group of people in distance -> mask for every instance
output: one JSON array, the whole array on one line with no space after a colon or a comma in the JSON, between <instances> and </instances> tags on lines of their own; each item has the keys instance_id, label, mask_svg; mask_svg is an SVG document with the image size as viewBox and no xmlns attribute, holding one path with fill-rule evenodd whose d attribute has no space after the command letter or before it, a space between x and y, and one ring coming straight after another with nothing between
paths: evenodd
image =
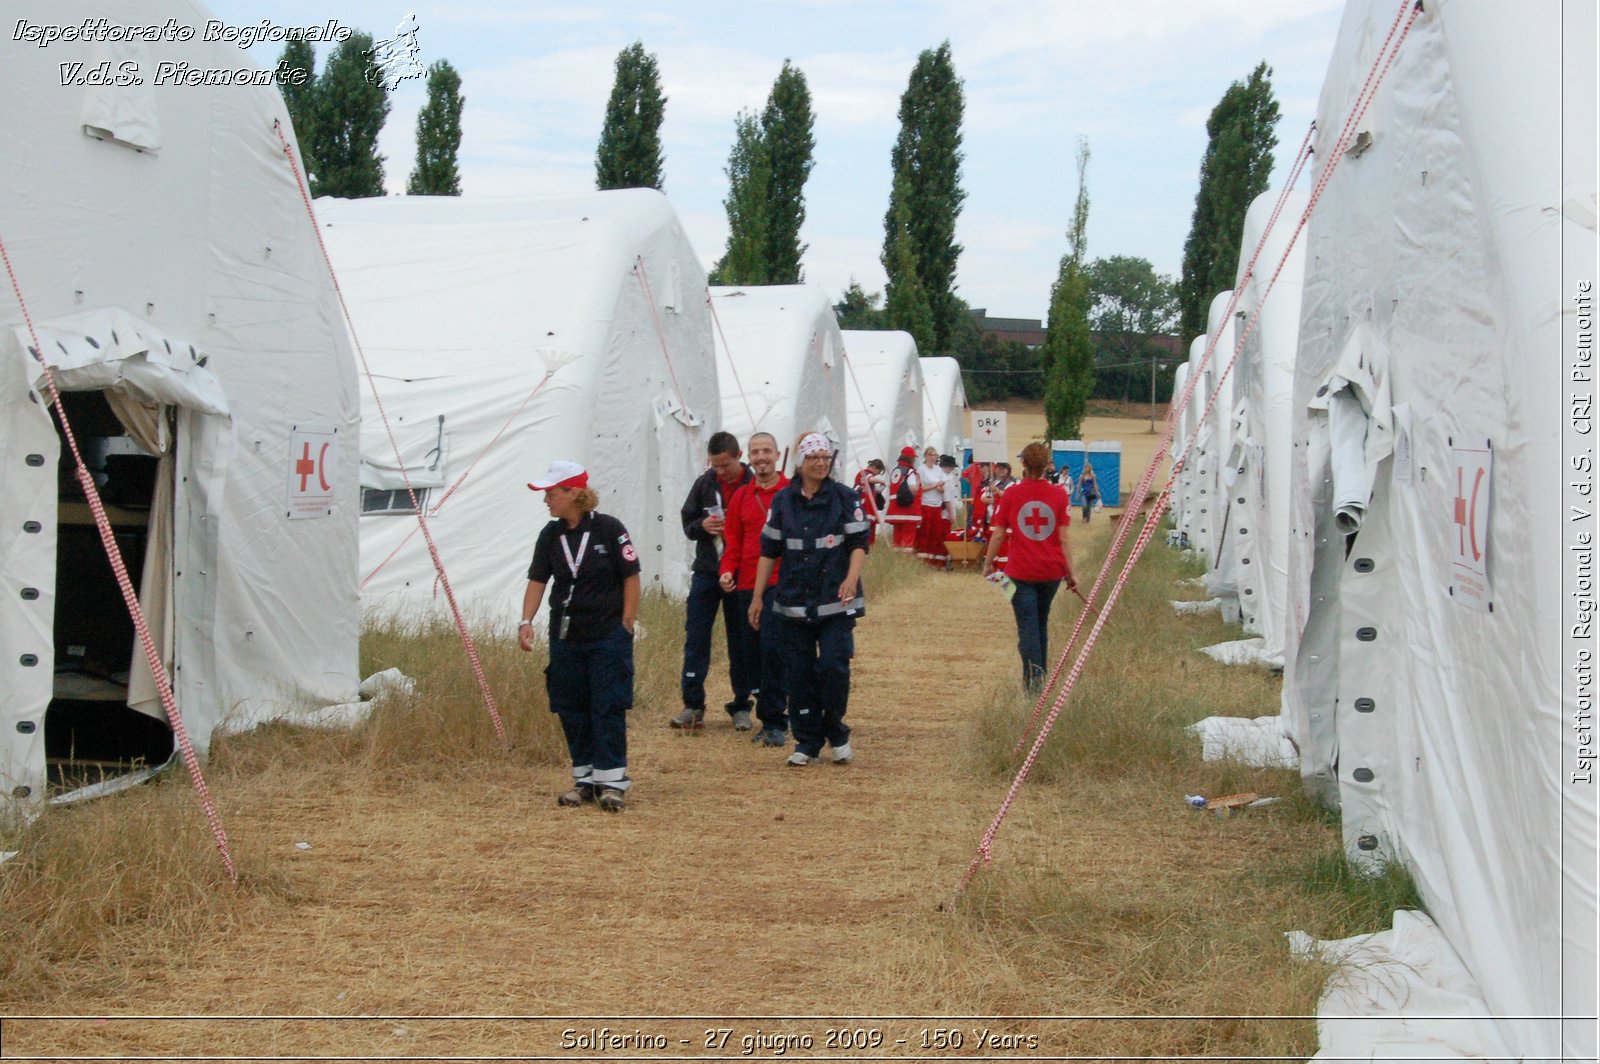
<instances>
[{"instance_id":1,"label":"group of people in distance","mask_svg":"<svg viewBox=\"0 0 1600 1064\"><path fill-rule=\"evenodd\" d=\"M778 440L760 431L748 440L748 459L732 434L718 431L708 442L708 467L693 484L681 509L683 532L696 545L686 609L680 712L668 721L674 729L703 728L712 633L720 612L727 641L732 700L724 706L734 728L765 748L795 745L785 764L798 767L819 762L826 745L836 765L853 760L847 716L856 620L866 613L861 571L878 523L890 530L895 546L942 566L950 523L947 504L957 497L954 459L928 447L918 468L913 447L903 449L891 474L875 458L849 487L834 478L835 448L823 433L805 433L792 446L793 478L782 469ZM530 562L518 632L523 651L535 648L533 621L548 592L548 703L560 722L572 762L572 787L558 795L557 804L622 811L628 789L626 712L633 704L633 637L641 596L638 552L621 521L597 510L598 496L578 463L558 460L528 487L543 494L552 519L539 533ZM1045 477L1050 451L1037 442L1022 450L1022 480L986 484L986 578L1003 562L1017 628L1024 684L1035 689L1043 681L1050 607L1061 582L1076 588L1067 533L1068 493Z\"/></svg>"}]
</instances>

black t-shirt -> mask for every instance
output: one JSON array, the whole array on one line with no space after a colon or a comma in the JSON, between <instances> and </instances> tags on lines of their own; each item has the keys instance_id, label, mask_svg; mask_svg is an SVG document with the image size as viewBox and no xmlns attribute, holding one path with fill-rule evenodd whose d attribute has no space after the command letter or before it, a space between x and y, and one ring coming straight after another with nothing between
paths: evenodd
<instances>
[{"instance_id":1,"label":"black t-shirt","mask_svg":"<svg viewBox=\"0 0 1600 1064\"><path fill-rule=\"evenodd\" d=\"M584 515L577 526L569 529L562 520L552 520L540 532L528 572L529 581L546 584L550 613L550 638L587 641L603 638L622 623L623 584L627 577L641 572L636 549L621 521L610 515L594 512ZM579 563L575 589L567 553ZM570 624L563 633L563 621L570 616Z\"/></svg>"}]
</instances>

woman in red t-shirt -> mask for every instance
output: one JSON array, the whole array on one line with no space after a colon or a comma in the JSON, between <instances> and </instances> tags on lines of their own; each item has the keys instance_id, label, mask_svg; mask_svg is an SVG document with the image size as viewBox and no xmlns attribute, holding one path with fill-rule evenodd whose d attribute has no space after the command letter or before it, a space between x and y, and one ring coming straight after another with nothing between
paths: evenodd
<instances>
[{"instance_id":1,"label":"woman in red t-shirt","mask_svg":"<svg viewBox=\"0 0 1600 1064\"><path fill-rule=\"evenodd\" d=\"M1018 648L1022 660L1024 684L1033 690L1042 685L1048 648L1048 623L1050 607L1063 579L1070 590L1077 587L1071 561L1067 530L1070 521L1068 496L1060 487L1043 478L1051 453L1042 443L1030 443L1020 453L1024 477L1000 496L982 569L987 577L1003 544L1010 540L1006 573L1016 587L1011 602L1018 629Z\"/></svg>"}]
</instances>

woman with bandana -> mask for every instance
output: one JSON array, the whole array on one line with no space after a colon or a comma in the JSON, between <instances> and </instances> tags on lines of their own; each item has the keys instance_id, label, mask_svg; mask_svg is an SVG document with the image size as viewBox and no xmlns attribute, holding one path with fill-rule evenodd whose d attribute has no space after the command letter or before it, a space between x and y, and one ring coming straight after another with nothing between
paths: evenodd
<instances>
[{"instance_id":1,"label":"woman with bandana","mask_svg":"<svg viewBox=\"0 0 1600 1064\"><path fill-rule=\"evenodd\" d=\"M870 524L853 489L831 478L834 457L831 442L819 432L802 436L796 448L799 463L796 477L775 496L761 539L761 551L749 613L750 627L761 629L763 594L776 595L772 613L782 626L790 724L796 747L786 764L802 767L819 761L823 745L831 745L834 764L851 762L850 728L843 723L848 704L854 625L866 608L859 577L867 550ZM768 579L780 560L778 584L767 590Z\"/></svg>"}]
</instances>

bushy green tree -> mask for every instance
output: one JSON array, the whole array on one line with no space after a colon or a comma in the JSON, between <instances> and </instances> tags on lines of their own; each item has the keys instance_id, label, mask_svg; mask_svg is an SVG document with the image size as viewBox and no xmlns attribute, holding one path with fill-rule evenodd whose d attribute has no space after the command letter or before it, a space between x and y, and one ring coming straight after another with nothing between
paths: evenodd
<instances>
[{"instance_id":1,"label":"bushy green tree","mask_svg":"<svg viewBox=\"0 0 1600 1064\"><path fill-rule=\"evenodd\" d=\"M961 248L955 241L956 223L966 194L961 186L963 89L953 64L948 40L935 49L923 51L911 74L899 108L900 131L890 156L895 182L886 216L882 262L894 280L897 276L894 265L903 254L896 242L905 242L931 321L930 347L918 349L925 355L950 351L965 312L955 294L955 280Z\"/></svg>"},{"instance_id":2,"label":"bushy green tree","mask_svg":"<svg viewBox=\"0 0 1600 1064\"><path fill-rule=\"evenodd\" d=\"M1063 256L1052 292L1045 342L1038 353L1045 372L1045 412L1050 439L1081 439L1082 422L1094 384L1093 349L1090 326L1091 298L1084 258L1089 200L1085 176L1090 155L1087 140L1080 138L1077 155L1078 190L1068 242L1068 253Z\"/></svg>"},{"instance_id":3,"label":"bushy green tree","mask_svg":"<svg viewBox=\"0 0 1600 1064\"><path fill-rule=\"evenodd\" d=\"M1094 396L1103 398L1138 399L1149 395L1153 367L1157 377L1170 381L1171 367L1154 368L1159 360L1171 361L1169 348L1160 339L1172 333L1177 319L1176 288L1170 277L1157 274L1149 261L1138 257L1114 256L1092 261L1086 269L1091 302L1090 325L1095 336L1096 364Z\"/></svg>"},{"instance_id":4,"label":"bushy green tree","mask_svg":"<svg viewBox=\"0 0 1600 1064\"><path fill-rule=\"evenodd\" d=\"M440 60L429 66L426 102L419 112L417 123L417 162L407 184L407 194L459 196L461 192L457 159L462 134L461 119L464 105L460 76L446 60Z\"/></svg>"},{"instance_id":5,"label":"bushy green tree","mask_svg":"<svg viewBox=\"0 0 1600 1064\"><path fill-rule=\"evenodd\" d=\"M771 284L799 284L803 279L801 260L807 247L798 239L805 219L804 187L814 166L813 117L810 92L803 72L786 60L770 92L760 121L769 167L767 190L766 271Z\"/></svg>"},{"instance_id":6,"label":"bushy green tree","mask_svg":"<svg viewBox=\"0 0 1600 1064\"><path fill-rule=\"evenodd\" d=\"M742 112L735 120L735 140L725 172L729 179L729 192L724 204L729 226L729 235L725 254L712 268L708 280L714 285L756 285L772 283L767 267L768 187L770 168L767 145L757 118L748 112Z\"/></svg>"},{"instance_id":7,"label":"bushy green tree","mask_svg":"<svg viewBox=\"0 0 1600 1064\"><path fill-rule=\"evenodd\" d=\"M372 67L373 41L371 35L357 30L335 48L316 82L314 95L312 191L313 195L349 198L375 197L385 195L383 159L376 151L377 139L390 109L387 90Z\"/></svg>"},{"instance_id":8,"label":"bushy green tree","mask_svg":"<svg viewBox=\"0 0 1600 1064\"><path fill-rule=\"evenodd\" d=\"M881 293L868 293L853 279L839 302L833 306L841 330L889 330L885 312L879 305L882 299Z\"/></svg>"},{"instance_id":9,"label":"bushy green tree","mask_svg":"<svg viewBox=\"0 0 1600 1064\"><path fill-rule=\"evenodd\" d=\"M666 101L661 89L657 61L654 55L646 53L641 42L637 41L620 51L615 61L615 77L596 154L597 188L602 190L624 188L662 188L664 163L660 134Z\"/></svg>"},{"instance_id":10,"label":"bushy green tree","mask_svg":"<svg viewBox=\"0 0 1600 1064\"><path fill-rule=\"evenodd\" d=\"M1190 231L1184 246L1182 272L1179 284L1180 334L1185 344L1206 331L1208 306L1216 294L1234 287L1240 256L1239 243L1248 206L1269 187L1279 111L1271 86L1271 68L1262 61L1245 81L1231 84L1207 119L1208 144L1200 166L1199 183Z\"/></svg>"}]
</instances>

